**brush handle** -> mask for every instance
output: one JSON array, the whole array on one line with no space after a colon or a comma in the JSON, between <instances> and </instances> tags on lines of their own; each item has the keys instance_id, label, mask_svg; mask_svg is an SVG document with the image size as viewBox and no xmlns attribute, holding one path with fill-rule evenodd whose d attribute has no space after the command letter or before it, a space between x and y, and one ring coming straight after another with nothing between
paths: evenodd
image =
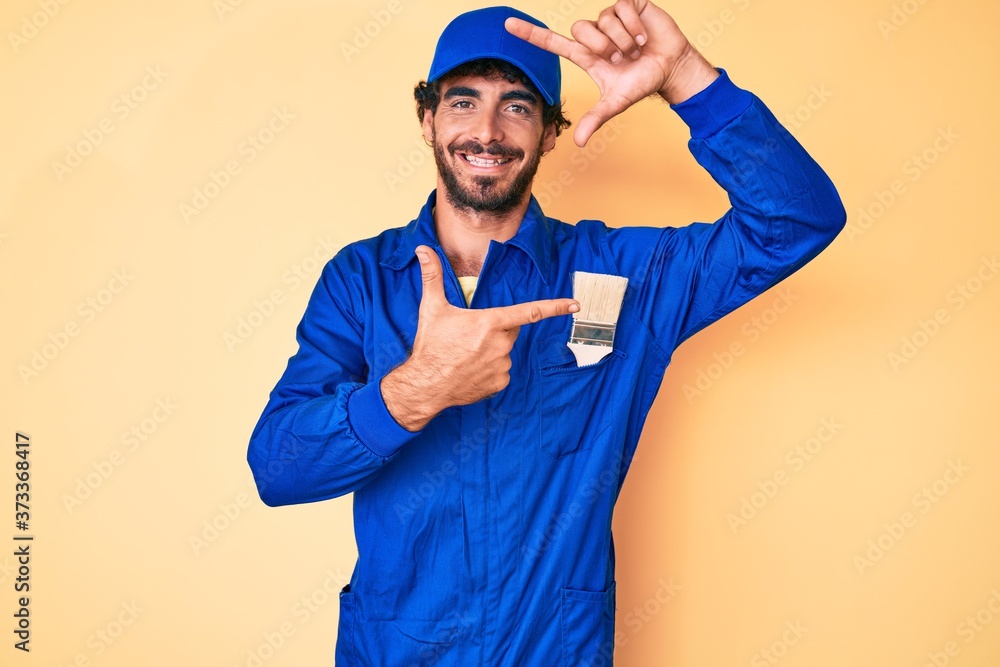
<instances>
[{"instance_id":1,"label":"brush handle","mask_svg":"<svg viewBox=\"0 0 1000 667\"><path fill-rule=\"evenodd\" d=\"M599 345L591 345L575 343L566 343L576 358L578 367L588 366L595 364L612 352L613 348L611 346Z\"/></svg>"}]
</instances>

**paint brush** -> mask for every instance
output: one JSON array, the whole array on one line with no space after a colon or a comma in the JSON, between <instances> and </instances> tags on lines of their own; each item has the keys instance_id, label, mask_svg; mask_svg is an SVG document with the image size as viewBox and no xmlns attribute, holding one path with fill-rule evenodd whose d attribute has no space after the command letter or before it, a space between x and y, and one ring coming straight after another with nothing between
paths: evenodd
<instances>
[{"instance_id":1,"label":"paint brush","mask_svg":"<svg viewBox=\"0 0 1000 667\"><path fill-rule=\"evenodd\" d=\"M573 297L580 305L580 310L573 314L573 324L568 346L576 358L578 366L593 365L612 352L616 326L628 281L625 277L576 271L573 275Z\"/></svg>"}]
</instances>

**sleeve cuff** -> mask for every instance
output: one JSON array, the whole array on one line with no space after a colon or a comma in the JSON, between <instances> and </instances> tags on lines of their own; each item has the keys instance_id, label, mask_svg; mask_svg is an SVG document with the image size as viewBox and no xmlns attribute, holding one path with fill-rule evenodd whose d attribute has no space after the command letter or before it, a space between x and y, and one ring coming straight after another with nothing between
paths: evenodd
<instances>
[{"instance_id":1,"label":"sleeve cuff","mask_svg":"<svg viewBox=\"0 0 1000 667\"><path fill-rule=\"evenodd\" d=\"M751 105L753 97L751 93L734 85L725 70L719 68L720 76L706 88L687 100L671 107L689 127L693 139L703 138L713 135L743 113Z\"/></svg>"},{"instance_id":2,"label":"sleeve cuff","mask_svg":"<svg viewBox=\"0 0 1000 667\"><path fill-rule=\"evenodd\" d=\"M347 414L351 427L361 442L377 455L388 458L392 456L405 444L418 434L408 431L399 425L392 416L385 404L380 389L380 383L376 380L352 392L348 399Z\"/></svg>"}]
</instances>

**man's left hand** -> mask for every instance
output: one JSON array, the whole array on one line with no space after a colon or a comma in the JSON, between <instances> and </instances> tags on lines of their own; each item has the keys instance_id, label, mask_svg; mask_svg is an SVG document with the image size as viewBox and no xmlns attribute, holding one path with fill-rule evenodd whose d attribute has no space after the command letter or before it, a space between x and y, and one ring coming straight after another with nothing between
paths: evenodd
<instances>
[{"instance_id":1,"label":"man's left hand","mask_svg":"<svg viewBox=\"0 0 1000 667\"><path fill-rule=\"evenodd\" d=\"M632 105L650 95L657 93L671 104L677 104L705 89L719 74L693 46L666 12L647 0L618 0L615 4L603 10L596 21L577 20L570 29L576 42L555 32L513 17L507 19L505 26L509 32L537 46L567 59L583 69L598 85L601 95L600 100L580 118L574 134L575 143L582 147L603 124Z\"/></svg>"}]
</instances>

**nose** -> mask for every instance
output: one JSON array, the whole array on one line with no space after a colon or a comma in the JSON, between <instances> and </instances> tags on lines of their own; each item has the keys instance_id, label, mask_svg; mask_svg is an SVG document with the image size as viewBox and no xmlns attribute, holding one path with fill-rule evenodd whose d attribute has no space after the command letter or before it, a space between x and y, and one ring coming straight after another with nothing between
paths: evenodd
<instances>
[{"instance_id":1,"label":"nose","mask_svg":"<svg viewBox=\"0 0 1000 667\"><path fill-rule=\"evenodd\" d=\"M492 110L483 110L483 113L478 114L472 129L472 134L475 139L485 146L494 143L502 141L503 137L503 133L500 120Z\"/></svg>"}]
</instances>

